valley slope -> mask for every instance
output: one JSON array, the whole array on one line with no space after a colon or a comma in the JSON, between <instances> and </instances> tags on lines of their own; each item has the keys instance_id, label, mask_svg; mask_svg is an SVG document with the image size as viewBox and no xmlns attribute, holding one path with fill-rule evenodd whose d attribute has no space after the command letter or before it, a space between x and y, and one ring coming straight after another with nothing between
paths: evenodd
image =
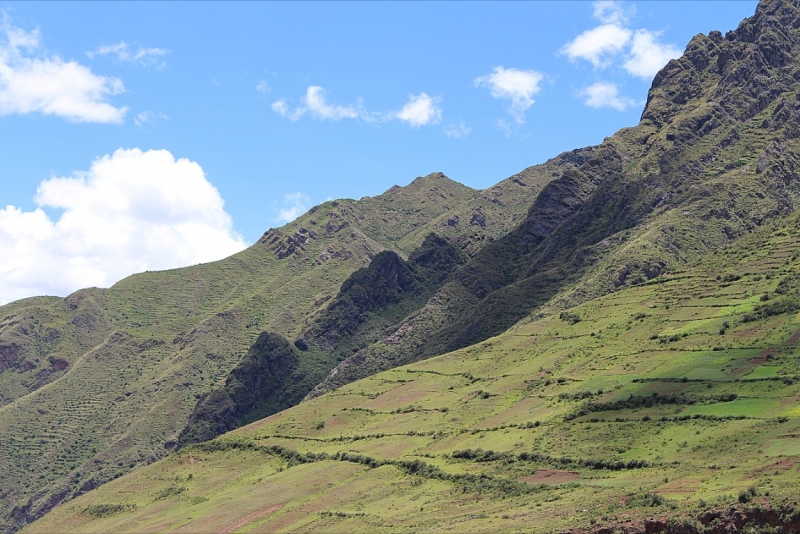
<instances>
[{"instance_id":1,"label":"valley slope","mask_svg":"<svg viewBox=\"0 0 800 534\"><path fill-rule=\"evenodd\" d=\"M681 508L653 477L682 480L684 498L726 500L777 457L774 478L760 485L787 496L792 489L796 407L794 314L799 309L792 273L797 266L795 205L800 200L800 7L798 1L763 0L754 15L730 33L711 32L691 40L682 58L669 62L654 79L639 125L619 131L597 146L568 152L479 192L436 173L362 200L329 201L280 229L271 229L253 247L224 261L161 273L136 274L107 290L86 289L64 299L37 297L0 307L0 472L9 473L0 490L1 529L13 531L61 503L54 520L74 522L77 528L196 528L226 502L246 500L241 480L250 480L235 463L264 466L250 491L296 497L247 511L234 506L229 528L433 528L439 521L467 521L476 530L498 527L491 503L516 498L520 518L551 508L558 525L585 526L585 520L642 515ZM735 436L760 444L762 452L748 456L748 471L714 471L713 454L735 454L726 443ZM623 513L565 517L578 504L633 503ZM241 478L205 478L203 472L181 471L205 458ZM296 404L308 393L308 402L207 444L190 445ZM411 515L412 495L449 505ZM150 492L148 481L181 481ZM88 491L133 469L133 474L93 492ZM434 356L446 355L408 368L388 370ZM227 484L232 494L212 492L212 485ZM376 499L369 513L354 503ZM180 447L170 459L144 467ZM372 494L358 483L385 488ZM702 480L689 477L708 468Z\"/></svg>"},{"instance_id":2,"label":"valley slope","mask_svg":"<svg viewBox=\"0 0 800 534\"><path fill-rule=\"evenodd\" d=\"M795 508L800 471L800 274L800 217L793 215L769 223L700 263L540 320L526 322L474 346L366 378L205 443L190 446L59 507L23 532L128 532L373 532L377 531L552 532L592 528L634 532L660 532L683 525L681 532L703 532L703 522L716 533L736 524L764 532L797 532L800 514Z\"/></svg>"}]
</instances>

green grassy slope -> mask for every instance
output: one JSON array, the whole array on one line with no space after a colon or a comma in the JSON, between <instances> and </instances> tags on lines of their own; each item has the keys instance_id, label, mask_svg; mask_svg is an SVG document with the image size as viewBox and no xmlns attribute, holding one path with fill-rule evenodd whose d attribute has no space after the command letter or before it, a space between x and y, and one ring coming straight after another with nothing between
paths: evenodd
<instances>
[{"instance_id":1,"label":"green grassy slope","mask_svg":"<svg viewBox=\"0 0 800 534\"><path fill-rule=\"evenodd\" d=\"M56 504L169 452L199 399L223 385L263 330L273 332L293 341L302 328L303 320L331 299L348 276L415 227L475 197L475 191L437 175L416 180L407 188L397 188L367 201L327 202L282 228L270 230L255 246L220 262L163 272L149 272L129 277L108 290L84 289L65 299L45 297L24 300L0 307L0 460L3 480L0 491L0 531L11 531ZM289 379L293 397L274 407L275 411L297 401L337 363L331 355L312 350L303 354ZM420 212L416 217L393 217L374 223L384 205ZM345 218L348 206L353 213L364 211L358 218Z\"/></svg>"},{"instance_id":2,"label":"green grassy slope","mask_svg":"<svg viewBox=\"0 0 800 534\"><path fill-rule=\"evenodd\" d=\"M474 346L369 377L203 444L190 446L163 460L134 472L59 507L24 532L193 532L368 531L550 532L602 525L621 525L650 517L683 518L737 502L778 507L797 498L800 451L800 278L800 217L776 219L700 263L516 328Z\"/></svg>"},{"instance_id":3,"label":"green grassy slope","mask_svg":"<svg viewBox=\"0 0 800 534\"><path fill-rule=\"evenodd\" d=\"M769 1L760 3L757 14L725 37L717 32L694 37L682 58L672 61L655 77L640 124L611 136L543 187L522 223L501 238L484 246L426 305L408 318L384 339L339 365L314 392L324 392L383 369L463 347L500 333L530 314L549 313L650 279L662 272L677 269L735 240L771 218L792 212L800 199L800 129L800 82L800 32L794 22L800 14L797 2Z\"/></svg>"},{"instance_id":4,"label":"green grassy slope","mask_svg":"<svg viewBox=\"0 0 800 534\"><path fill-rule=\"evenodd\" d=\"M57 504L167 453L206 400L225 390L229 400L208 405L210 412L228 409L236 396L236 423L290 405L338 363L312 396L388 368L459 349L433 365L455 397L446 406L415 405L416 394L395 374L400 400L388 407L350 406L354 389L349 387L291 411L303 433L316 417L308 442L340 446L330 428L353 423L368 435L398 433L397 456L382 448L384 436L354 440L374 444L380 456L359 459L371 470L385 468L401 479L413 472L437 485L432 498L447 503L446 492L467 486L508 497L536 494L510 465L550 466L551 476L587 477L582 468L625 466L619 483L647 490L654 473L685 476L677 465L663 460L671 450L668 437L652 460L641 456L658 443L622 437L628 418L645 410L649 422L675 429L684 423L717 425L709 438L716 448L738 433L756 440L758 425L785 437L762 445L793 455L791 420L794 378L790 360L794 339L785 315L795 310L793 280L769 261L786 257L794 267L795 219L778 231L771 222L794 211L800 196L800 66L800 1L762 0L755 16L724 37L718 32L694 37L682 58L670 62L654 80L640 125L615 134L599 146L567 153L479 193L435 173L376 197L324 203L285 228L269 230L253 248L216 264L132 277L107 291L84 291L65 299L32 299L0 308L0 472L9 473L0 502L3 529L12 530ZM323 336L299 343L338 302L337 291L345 280L384 249L395 249L400 267L431 230L455 243L472 259L449 276L425 287L435 294L409 291L399 301L359 311L360 329L332 353ZM465 437L516 405L564 425L535 424L515 443L559 452L575 439L574 462L534 453L498 456L474 453L479 444ZM449 475L403 457L427 421L462 445L463 449L418 448ZM600 502L610 495L624 502L645 503L651 496L604 493L593 486L573 502ZM301 459L281 449L269 449L285 461L326 469L351 457ZM748 371L751 361L757 388L733 399L729 383ZM686 266L741 239L734 257L718 255L691 275L681 275ZM598 463L575 435L578 430L609 444ZM369 298L396 292L367 271L362 288ZM766 255L749 278L724 271L752 256ZM271 376L272 399L248 385L253 371ZM695 321L678 298L689 295L709 315ZM122 508L92 508L88 516L150 508L143 500ZM486 365L451 372L441 362L466 361L473 356ZM511 418L492 431L520 435L520 421ZM439 385L413 377L439 403ZM370 381L363 396L381 398L380 382ZM772 242L772 250L747 236L752 231ZM675 321L689 321L695 330L670 330ZM268 351L255 342L265 331L271 336ZM721 495L703 484L691 495ZM741 419L730 408L746 411L758 419ZM238 407L261 403L254 413L242 413ZM473 478L481 469L502 478ZM534 345L513 346L520 335ZM620 310L610 334L612 309ZM348 414L320 412L337 406ZM158 499L181 493L176 486ZM399 502L389 486L385 498ZM479 471L457 471L463 463ZM706 280L716 268L721 279ZM341 492L356 491L344 481ZM273 428L276 436L292 426Z\"/></svg>"}]
</instances>

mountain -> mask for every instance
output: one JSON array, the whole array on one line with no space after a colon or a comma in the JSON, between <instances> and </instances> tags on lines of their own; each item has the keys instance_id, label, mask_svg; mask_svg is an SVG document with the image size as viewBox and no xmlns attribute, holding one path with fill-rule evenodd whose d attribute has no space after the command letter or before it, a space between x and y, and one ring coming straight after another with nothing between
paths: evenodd
<instances>
[{"instance_id":1,"label":"mountain","mask_svg":"<svg viewBox=\"0 0 800 534\"><path fill-rule=\"evenodd\" d=\"M0 307L0 470L4 475L0 490L0 532L12 532L60 503L163 456L181 444L204 439L299 402L345 356L329 347L330 329L321 333L320 343L306 345L302 338L308 329L322 329L329 309L347 280L369 266L382 251L391 251L395 259L416 264L413 291L382 303L381 310L364 310L371 320L345 337L362 345L375 340L375 325L400 320L408 310L422 305L442 281L440 252L424 257L428 249L457 250L458 261L508 232L523 218L528 204L572 155L568 154L528 169L484 191L475 191L437 173L418 178L406 187L395 186L377 197L326 202L279 229L271 229L251 248L222 261L182 269L133 275L108 289L84 289L66 298L35 297Z\"/></svg>"},{"instance_id":2,"label":"mountain","mask_svg":"<svg viewBox=\"0 0 800 534\"><path fill-rule=\"evenodd\" d=\"M239 528L342 530L446 525L461 530L555 529L654 517L693 522L704 509L718 522L734 521L719 508L736 499L770 514L792 521L794 484L797 397L794 319L800 303L795 285L798 189L800 14L798 1L764 0L736 31L698 36L655 77L639 124L610 136L602 144L566 153L477 192L436 173L372 198L327 202L280 229L271 229L255 246L222 262L131 277L107 290L84 290L64 299L38 297L0 307L0 452L2 528L9 532L56 508L31 530L73 525L76 530ZM271 414L264 420L206 443L193 444ZM741 509L747 522L758 512Z\"/></svg>"},{"instance_id":3,"label":"mountain","mask_svg":"<svg viewBox=\"0 0 800 534\"><path fill-rule=\"evenodd\" d=\"M694 265L585 303L564 312L516 326L501 335L455 352L373 375L209 441L190 446L60 506L25 529L23 533L74 532L383 532L414 531L501 532L798 532L800 513L797 503L800 448L800 368L797 357L800 334L800 217L796 214L768 222L749 235Z\"/></svg>"},{"instance_id":4,"label":"mountain","mask_svg":"<svg viewBox=\"0 0 800 534\"><path fill-rule=\"evenodd\" d=\"M756 15L723 37L720 31L694 37L682 58L671 61L655 76L639 126L620 131L598 146L581 151L572 164L542 189L522 222L508 234L484 247L420 310L406 320L394 334L341 363L313 393L319 394L374 372L466 346L498 334L531 313L557 311L613 291L651 279L668 270L679 268L737 239L772 217L793 212L798 201L800 103L796 95L800 76L795 2L762 2Z\"/></svg>"}]
</instances>

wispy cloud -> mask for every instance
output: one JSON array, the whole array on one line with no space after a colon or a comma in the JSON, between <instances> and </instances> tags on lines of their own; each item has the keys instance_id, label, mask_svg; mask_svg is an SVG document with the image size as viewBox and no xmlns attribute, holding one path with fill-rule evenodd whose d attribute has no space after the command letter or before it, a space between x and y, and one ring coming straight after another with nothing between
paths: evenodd
<instances>
[{"instance_id":1,"label":"wispy cloud","mask_svg":"<svg viewBox=\"0 0 800 534\"><path fill-rule=\"evenodd\" d=\"M301 192L297 192L285 195L283 205L278 211L278 215L275 217L276 222L287 223L292 221L310 209L311 205L310 198L305 194Z\"/></svg>"},{"instance_id":2,"label":"wispy cloud","mask_svg":"<svg viewBox=\"0 0 800 534\"><path fill-rule=\"evenodd\" d=\"M409 100L397 111L380 112L368 111L360 98L355 104L343 105L332 104L328 99L325 90L319 86L309 86L297 106L293 107L285 98L280 98L271 103L271 109L279 115L292 121L296 121L306 115L322 120L338 121L345 119L357 119L369 123L378 124L398 120L414 127L418 127L437 123L441 119L442 111L439 105L441 97L432 97L423 92L417 95L409 94Z\"/></svg>"},{"instance_id":3,"label":"wispy cloud","mask_svg":"<svg viewBox=\"0 0 800 534\"><path fill-rule=\"evenodd\" d=\"M24 114L35 113L58 116L74 122L121 123L128 108L114 106L107 102L108 98L124 92L124 85L121 79L94 74L89 68L74 61L66 61L55 55L47 55L40 52L40 37L39 30L28 31L12 26L4 13L0 31L0 114Z\"/></svg>"},{"instance_id":4,"label":"wispy cloud","mask_svg":"<svg viewBox=\"0 0 800 534\"><path fill-rule=\"evenodd\" d=\"M167 120L170 118L168 116L162 113L158 113L151 111L145 111L140 113L134 118L134 122L137 127L141 127L147 124L151 124L157 121L162 120Z\"/></svg>"},{"instance_id":5,"label":"wispy cloud","mask_svg":"<svg viewBox=\"0 0 800 534\"><path fill-rule=\"evenodd\" d=\"M267 94L270 92L270 88L266 81L264 80L259 80L255 87L256 91L262 94Z\"/></svg>"},{"instance_id":6,"label":"wispy cloud","mask_svg":"<svg viewBox=\"0 0 800 534\"><path fill-rule=\"evenodd\" d=\"M462 119L458 124L450 124L443 127L443 131L448 138L464 138L468 136L472 129L465 124Z\"/></svg>"},{"instance_id":7,"label":"wispy cloud","mask_svg":"<svg viewBox=\"0 0 800 534\"><path fill-rule=\"evenodd\" d=\"M617 0L598 0L593 3L593 16L603 24L624 25L628 22L630 17L635 15L635 7L632 6L628 7L624 6L623 3Z\"/></svg>"},{"instance_id":8,"label":"wispy cloud","mask_svg":"<svg viewBox=\"0 0 800 534\"><path fill-rule=\"evenodd\" d=\"M345 106L333 105L328 102L323 88L319 86L309 86L305 94L301 99L301 104L292 110L286 100L282 98L274 102L271 106L272 110L280 115L293 121L296 121L307 113L316 118L323 120L330 120L337 121L346 118L354 119L359 117L359 110L353 106Z\"/></svg>"},{"instance_id":9,"label":"wispy cloud","mask_svg":"<svg viewBox=\"0 0 800 534\"><path fill-rule=\"evenodd\" d=\"M585 105L595 108L609 107L621 111L623 111L638 104L635 100L620 95L617 85L609 82L598 82L582 90L580 93L584 98Z\"/></svg>"},{"instance_id":10,"label":"wispy cloud","mask_svg":"<svg viewBox=\"0 0 800 534\"><path fill-rule=\"evenodd\" d=\"M533 96L539 93L541 89L540 85L544 78L544 74L531 70L522 70L511 68L507 69L501 66L494 68L492 73L475 79L474 83L478 86L489 87L492 97L508 100L512 103L508 111L518 124L523 124L525 120L525 113L534 103Z\"/></svg>"},{"instance_id":11,"label":"wispy cloud","mask_svg":"<svg viewBox=\"0 0 800 534\"><path fill-rule=\"evenodd\" d=\"M162 58L167 54L167 50L162 48L156 48L134 47L123 41L110 45L102 45L93 51L87 52L87 57L92 58L99 56L110 56L121 62L137 63L146 66L155 66L161 68L165 67L166 65Z\"/></svg>"}]
</instances>

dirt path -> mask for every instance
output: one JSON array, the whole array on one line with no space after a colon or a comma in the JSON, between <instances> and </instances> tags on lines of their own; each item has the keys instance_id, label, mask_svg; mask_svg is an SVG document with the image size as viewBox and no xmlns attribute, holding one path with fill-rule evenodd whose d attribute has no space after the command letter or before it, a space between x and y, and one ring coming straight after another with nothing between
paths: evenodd
<instances>
[{"instance_id":1,"label":"dirt path","mask_svg":"<svg viewBox=\"0 0 800 534\"><path fill-rule=\"evenodd\" d=\"M271 514L284 506L283 504L278 504L263 510L258 510L249 514L235 523L226 527L219 531L222 534L231 534L236 530L245 526L251 522Z\"/></svg>"}]
</instances>

